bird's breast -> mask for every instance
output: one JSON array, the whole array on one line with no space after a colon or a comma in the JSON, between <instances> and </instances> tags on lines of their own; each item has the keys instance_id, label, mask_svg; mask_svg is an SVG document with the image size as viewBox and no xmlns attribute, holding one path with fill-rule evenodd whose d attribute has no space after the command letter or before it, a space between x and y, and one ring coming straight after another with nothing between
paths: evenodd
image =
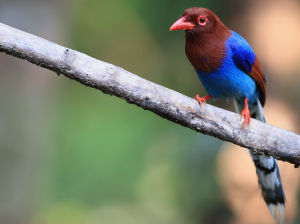
<instances>
[{"instance_id":1,"label":"bird's breast","mask_svg":"<svg viewBox=\"0 0 300 224\"><path fill-rule=\"evenodd\" d=\"M195 45L190 43L186 43L186 47L185 48L187 57L192 65L199 71L209 73L207 72L212 72L218 69L223 64L223 60L226 56L226 49L224 45L212 45L214 44L202 45L201 44Z\"/></svg>"}]
</instances>

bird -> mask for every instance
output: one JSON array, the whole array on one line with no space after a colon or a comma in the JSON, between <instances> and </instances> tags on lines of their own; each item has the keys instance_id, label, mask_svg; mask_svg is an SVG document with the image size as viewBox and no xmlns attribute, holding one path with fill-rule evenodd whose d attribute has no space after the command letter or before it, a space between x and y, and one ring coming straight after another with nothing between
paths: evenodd
<instances>
[{"instance_id":1,"label":"bird","mask_svg":"<svg viewBox=\"0 0 300 224\"><path fill-rule=\"evenodd\" d=\"M264 115L263 108L266 102L266 78L262 70L259 60L249 44L242 36L226 27L217 16L211 10L204 8L194 7L185 10L176 22L171 26L170 31L181 30L185 30L185 52L188 59L194 68L202 84L208 93L208 95L203 97L196 95L195 99L200 105L205 104L207 99L233 99L236 111L241 113L241 119L244 118L241 129L248 125L250 129L251 118L267 123ZM280 223L284 223L286 200L278 167L275 159L271 156L259 154L249 149L252 158L256 169L256 173L258 177L258 182L262 192L262 196L276 224L276 213L278 213ZM243 110L240 110L242 106Z\"/></svg>"}]
</instances>

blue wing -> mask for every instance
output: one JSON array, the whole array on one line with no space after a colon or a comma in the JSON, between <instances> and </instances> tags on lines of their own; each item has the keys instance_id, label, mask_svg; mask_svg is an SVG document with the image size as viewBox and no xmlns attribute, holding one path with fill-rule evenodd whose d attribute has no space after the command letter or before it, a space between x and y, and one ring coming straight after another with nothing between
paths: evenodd
<instances>
[{"instance_id":1,"label":"blue wing","mask_svg":"<svg viewBox=\"0 0 300 224\"><path fill-rule=\"evenodd\" d=\"M233 54L233 56L232 57L237 67L241 70L248 74L251 73L252 69L252 65L254 64L256 56L251 47L245 39L234 31L232 31L232 36L229 38L227 43L231 50Z\"/></svg>"}]
</instances>

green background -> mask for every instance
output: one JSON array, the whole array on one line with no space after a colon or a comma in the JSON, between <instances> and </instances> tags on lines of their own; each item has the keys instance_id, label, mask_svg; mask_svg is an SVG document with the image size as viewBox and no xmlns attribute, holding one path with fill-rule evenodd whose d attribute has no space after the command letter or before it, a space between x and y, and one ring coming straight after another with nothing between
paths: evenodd
<instances>
[{"instance_id":1,"label":"green background","mask_svg":"<svg viewBox=\"0 0 300 224\"><path fill-rule=\"evenodd\" d=\"M115 224L135 224L228 223L232 215L223 198L222 191L216 181L216 157L222 141L200 134L168 121L150 112L126 103L124 100L104 94L46 70L1 53L0 58L1 71L0 82L0 198L0 223L67 224L92 223ZM92 0L60 1L27 1L14 1L9 2L2 1L1 22L42 37L49 40L84 53L100 60L119 66L141 77L192 97L206 94L194 70L186 58L184 51L184 32L169 32L170 27L186 8L196 6L207 7L213 10L226 25L233 17L247 11L251 2L211 0L163 1L112 0L108 1ZM220 101L208 102L227 109L233 109L232 103ZM241 28L238 32L246 36L245 29ZM281 85L274 81L275 86ZM292 102L293 98L285 99Z\"/></svg>"}]
</instances>

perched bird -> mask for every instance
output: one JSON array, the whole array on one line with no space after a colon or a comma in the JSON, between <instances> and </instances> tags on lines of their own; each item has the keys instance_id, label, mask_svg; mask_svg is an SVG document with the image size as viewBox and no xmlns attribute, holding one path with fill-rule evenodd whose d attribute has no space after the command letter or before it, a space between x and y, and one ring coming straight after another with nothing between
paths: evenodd
<instances>
[{"instance_id":1,"label":"perched bird","mask_svg":"<svg viewBox=\"0 0 300 224\"><path fill-rule=\"evenodd\" d=\"M259 62L251 47L245 39L235 32L227 28L211 10L204 8L195 8L186 9L180 18L171 26L170 31L175 30L184 30L186 42L185 47L186 56L194 67L199 78L209 95L202 97L196 95L195 99L201 104L212 98L233 99L237 112L240 112L239 107L244 107L241 113L243 120L242 130L246 124L250 124L252 118L265 122L264 114L262 109L266 101L266 80ZM266 155L259 155L250 150L251 155L255 165L258 178L258 182L261 188L263 197L276 223L276 208L279 214L281 224L284 220L285 210L285 197L277 164L274 158Z\"/></svg>"}]
</instances>

